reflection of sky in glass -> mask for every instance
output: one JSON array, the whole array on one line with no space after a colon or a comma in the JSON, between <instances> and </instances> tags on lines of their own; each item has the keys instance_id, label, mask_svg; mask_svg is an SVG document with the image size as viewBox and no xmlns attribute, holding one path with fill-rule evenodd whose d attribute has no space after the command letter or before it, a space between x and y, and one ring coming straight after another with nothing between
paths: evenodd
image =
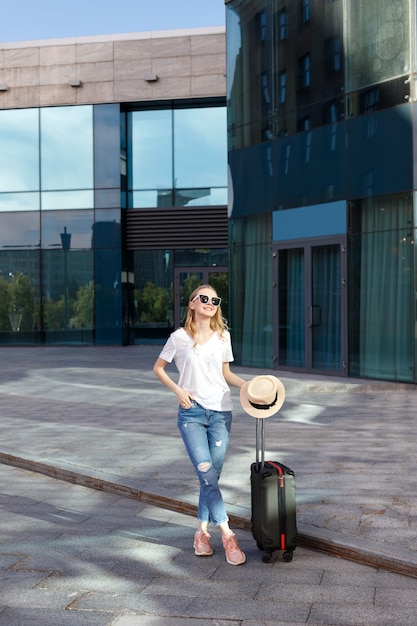
<instances>
[{"instance_id":1,"label":"reflection of sky in glass","mask_svg":"<svg viewBox=\"0 0 417 626\"><path fill-rule=\"evenodd\" d=\"M41 109L41 182L43 190L93 189L93 106L75 106L73 107L57 107Z\"/></svg>"},{"instance_id":2,"label":"reflection of sky in glass","mask_svg":"<svg viewBox=\"0 0 417 626\"><path fill-rule=\"evenodd\" d=\"M84 190L86 191L52 192L44 192L41 194L42 206L42 210L56 210L58 209L62 210L69 209L85 209L94 208L94 190Z\"/></svg>"},{"instance_id":3,"label":"reflection of sky in glass","mask_svg":"<svg viewBox=\"0 0 417 626\"><path fill-rule=\"evenodd\" d=\"M40 194L39 193L0 193L0 212L23 211L35 211L40 209Z\"/></svg>"},{"instance_id":4,"label":"reflection of sky in glass","mask_svg":"<svg viewBox=\"0 0 417 626\"><path fill-rule=\"evenodd\" d=\"M172 111L168 110L160 111L136 111L131 114L131 148L129 184L129 189L163 189L172 187Z\"/></svg>"},{"instance_id":5,"label":"reflection of sky in glass","mask_svg":"<svg viewBox=\"0 0 417 626\"><path fill-rule=\"evenodd\" d=\"M175 110L136 111L131 114L131 136L129 162L129 189L138 190L156 190L176 188L227 187L227 150L226 107L211 107ZM140 205L155 206L155 198L141 198ZM174 149L174 165L172 158ZM174 127L171 126L174 118Z\"/></svg>"},{"instance_id":6,"label":"reflection of sky in glass","mask_svg":"<svg viewBox=\"0 0 417 626\"><path fill-rule=\"evenodd\" d=\"M134 208L154 207L158 207L158 193L156 189L151 191L146 191L140 192L136 191L129 195L131 202L129 205L129 208L136 207Z\"/></svg>"},{"instance_id":7,"label":"reflection of sky in glass","mask_svg":"<svg viewBox=\"0 0 417 626\"><path fill-rule=\"evenodd\" d=\"M175 110L174 115L174 175L176 188L227 187L227 146L226 107L212 107L210 108Z\"/></svg>"},{"instance_id":8,"label":"reflection of sky in glass","mask_svg":"<svg viewBox=\"0 0 417 626\"><path fill-rule=\"evenodd\" d=\"M29 109L25 110L8 110L0 111L0 191L35 191L39 189L39 136L38 109Z\"/></svg>"}]
</instances>

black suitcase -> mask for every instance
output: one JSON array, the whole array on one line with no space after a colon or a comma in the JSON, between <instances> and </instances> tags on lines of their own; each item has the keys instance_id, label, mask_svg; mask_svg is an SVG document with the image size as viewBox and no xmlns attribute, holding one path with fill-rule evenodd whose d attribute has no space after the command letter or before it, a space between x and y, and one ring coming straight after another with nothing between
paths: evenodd
<instances>
[{"instance_id":1,"label":"black suitcase","mask_svg":"<svg viewBox=\"0 0 417 626\"><path fill-rule=\"evenodd\" d=\"M270 562L274 551L283 551L283 560L289 563L292 559L297 539L295 489L295 477L294 472L282 463L264 460L264 419L256 419L256 462L251 464L251 509L252 533L259 549L265 552L261 559L266 563Z\"/></svg>"}]
</instances>

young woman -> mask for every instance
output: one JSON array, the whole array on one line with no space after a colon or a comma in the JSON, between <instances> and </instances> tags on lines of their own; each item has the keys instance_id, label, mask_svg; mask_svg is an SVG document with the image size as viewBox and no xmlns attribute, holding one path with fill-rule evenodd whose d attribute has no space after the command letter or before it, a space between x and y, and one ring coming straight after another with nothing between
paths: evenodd
<instances>
[{"instance_id":1,"label":"young woman","mask_svg":"<svg viewBox=\"0 0 417 626\"><path fill-rule=\"evenodd\" d=\"M210 556L213 552L208 531L209 521L220 528L227 562L232 565L244 564L246 558L239 546L235 535L229 526L226 510L218 483L229 441L232 419L232 405L229 385L240 387L246 382L230 370L229 364L233 359L230 336L220 308L221 300L214 289L208 285L202 285L190 295L185 325L171 334L153 368L155 375L176 395L179 404L178 417L178 426L189 456L200 482L200 489L198 509L198 528L194 537L194 548L196 556ZM166 365L174 360L179 373L178 385L166 372Z\"/></svg>"}]
</instances>

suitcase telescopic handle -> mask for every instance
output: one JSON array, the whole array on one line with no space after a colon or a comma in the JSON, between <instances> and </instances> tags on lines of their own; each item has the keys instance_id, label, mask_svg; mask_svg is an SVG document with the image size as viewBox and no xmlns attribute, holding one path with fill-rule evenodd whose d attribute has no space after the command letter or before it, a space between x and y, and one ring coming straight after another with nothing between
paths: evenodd
<instances>
[{"instance_id":1,"label":"suitcase telescopic handle","mask_svg":"<svg viewBox=\"0 0 417 626\"><path fill-rule=\"evenodd\" d=\"M264 418L256 418L256 461L257 465L261 464L261 469L263 468L265 460L265 437Z\"/></svg>"}]
</instances>

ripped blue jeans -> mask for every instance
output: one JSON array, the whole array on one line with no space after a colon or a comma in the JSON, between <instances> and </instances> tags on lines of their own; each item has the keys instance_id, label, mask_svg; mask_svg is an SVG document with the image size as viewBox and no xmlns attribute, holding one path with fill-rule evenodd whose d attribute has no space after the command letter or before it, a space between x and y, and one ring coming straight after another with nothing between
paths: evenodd
<instances>
[{"instance_id":1,"label":"ripped blue jeans","mask_svg":"<svg viewBox=\"0 0 417 626\"><path fill-rule=\"evenodd\" d=\"M198 477L200 484L200 489L198 509L198 520L204 522L211 522L216 525L229 521L218 483L229 441L232 421L232 411L219 412L205 409L194 401L189 409L178 408L178 426L187 451Z\"/></svg>"}]
</instances>

